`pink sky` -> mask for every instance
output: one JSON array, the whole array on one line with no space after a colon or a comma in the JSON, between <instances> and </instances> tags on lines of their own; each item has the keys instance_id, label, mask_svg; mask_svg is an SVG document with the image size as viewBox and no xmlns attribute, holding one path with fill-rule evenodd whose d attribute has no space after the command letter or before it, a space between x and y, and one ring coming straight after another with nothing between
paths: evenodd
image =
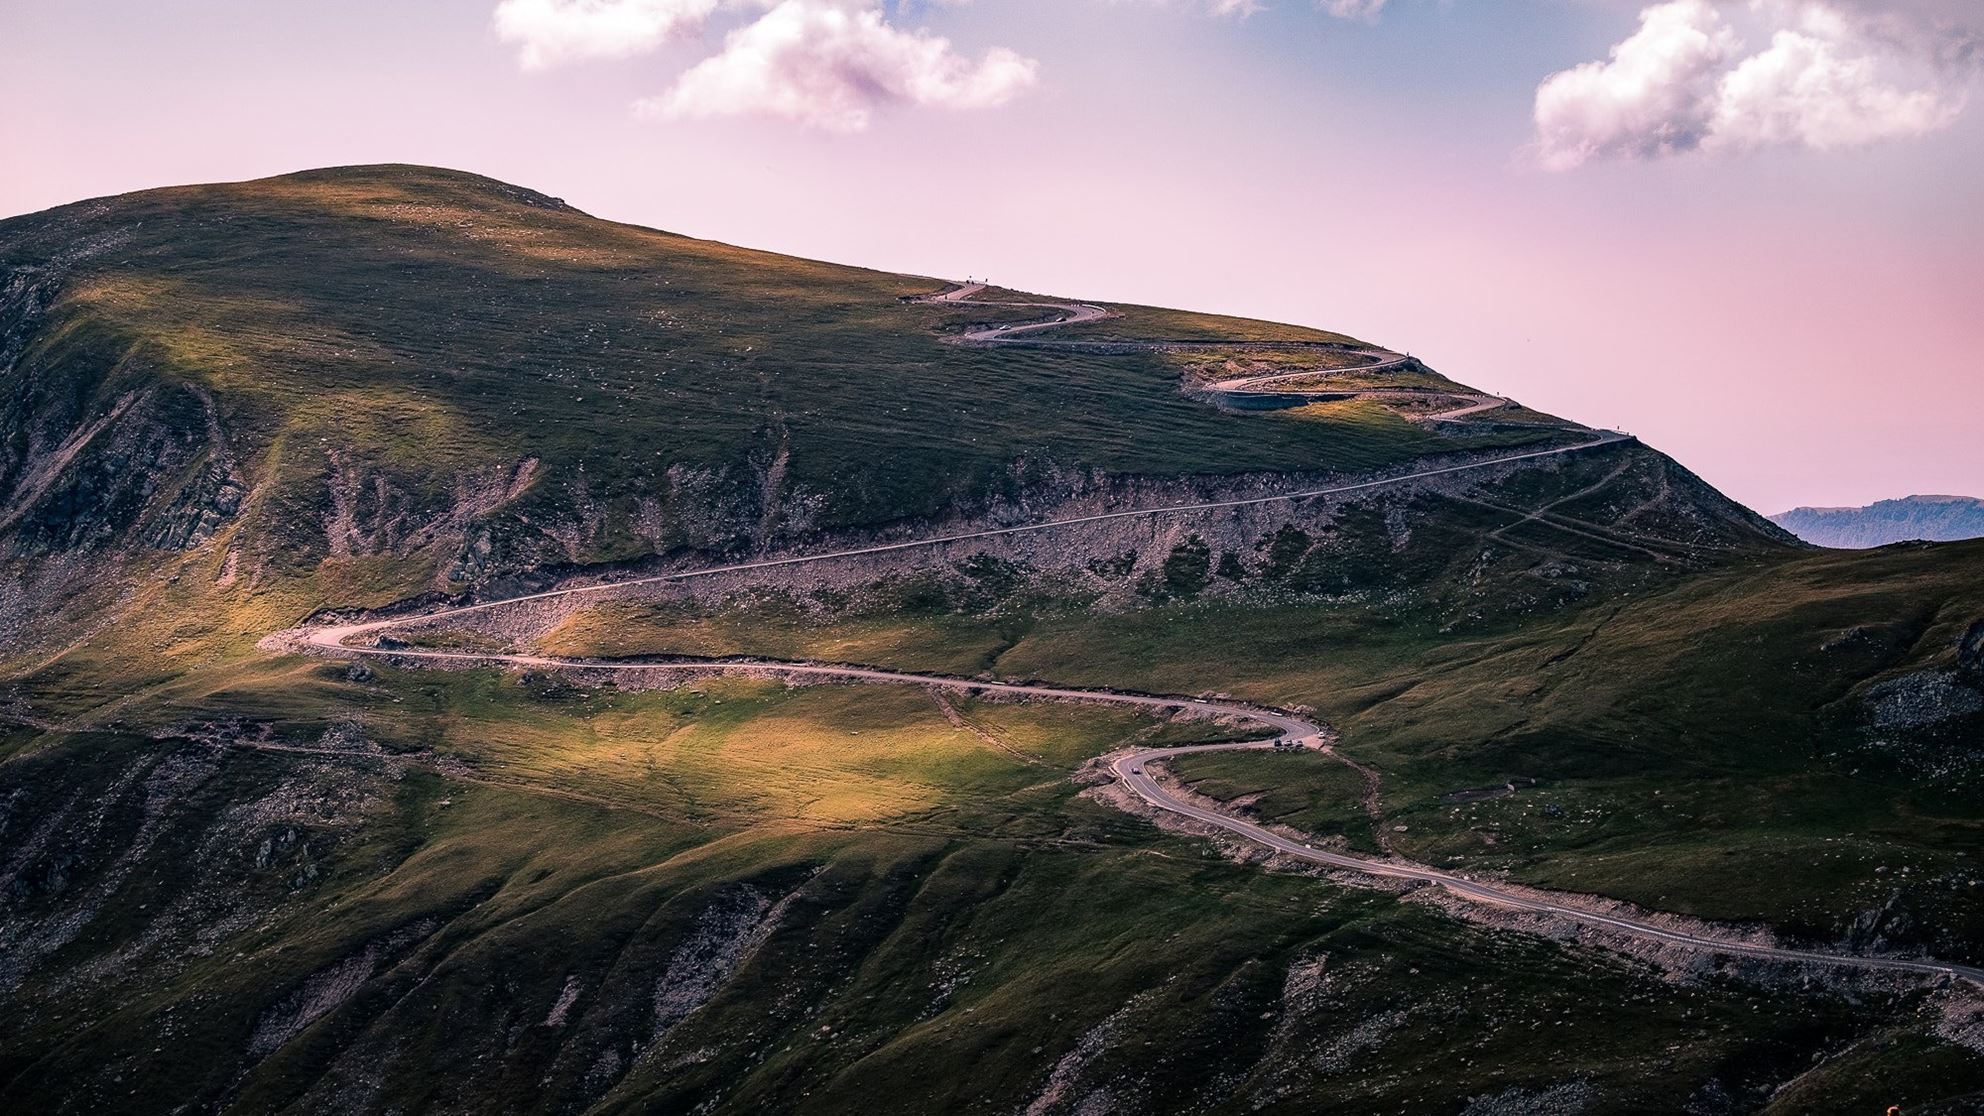
<instances>
[{"instance_id":1,"label":"pink sky","mask_svg":"<svg viewBox=\"0 0 1984 1116\"><path fill-rule=\"evenodd\" d=\"M636 21L538 40L537 68L522 64L533 41L498 37L495 0L267 4L109 0L51 6L0 0L1 215L150 185L250 177L336 163L403 161L464 167L558 194L597 214L776 250L939 276L975 274L1040 291L1231 312L1322 325L1416 353L1456 378L1592 424L1625 426L1760 511L1934 492L1984 495L1983 410L1984 140L1955 6L1932 0L1827 0L1838 22L1686 0L1641 27L1641 5L1587 0L1480 6L1394 0L1373 18L1336 19L1305 0L1270 0L1253 16L1211 15L1212 0L1021 0L879 6L857 0L702 3L701 21L655 32L699 0L597 0ZM1868 13L1941 37L1859 36ZM1619 94L1649 71L1675 94L1654 104ZM533 0L550 20L572 0ZM828 79L865 66L855 87Z\"/></svg>"}]
</instances>

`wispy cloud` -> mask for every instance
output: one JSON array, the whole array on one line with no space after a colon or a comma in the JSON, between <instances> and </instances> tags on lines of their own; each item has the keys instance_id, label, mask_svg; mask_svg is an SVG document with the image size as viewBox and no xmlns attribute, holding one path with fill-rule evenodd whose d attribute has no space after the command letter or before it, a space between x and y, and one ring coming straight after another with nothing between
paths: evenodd
<instances>
[{"instance_id":1,"label":"wispy cloud","mask_svg":"<svg viewBox=\"0 0 1984 1116\"><path fill-rule=\"evenodd\" d=\"M849 9L829 0L784 0L754 22L727 35L722 51L686 71L666 94L642 103L643 110L670 117L771 116L840 131L865 129L876 109L898 105L959 109L982 108L1004 104L1036 84L1038 64L1000 47L974 61L955 52L947 40L923 31L903 31L886 24L879 9Z\"/></svg>"},{"instance_id":2,"label":"wispy cloud","mask_svg":"<svg viewBox=\"0 0 1984 1116\"><path fill-rule=\"evenodd\" d=\"M502 0L495 10L494 21L499 38L518 47L520 63L527 69L542 69L574 60L626 58L645 53L675 38L699 30L716 11L719 0Z\"/></svg>"},{"instance_id":3,"label":"wispy cloud","mask_svg":"<svg viewBox=\"0 0 1984 1116\"><path fill-rule=\"evenodd\" d=\"M636 103L637 111L672 118L761 115L839 131L864 130L877 110L897 106L967 109L1003 105L1035 85L1039 65L1005 48L993 48L975 61L954 51L948 40L922 30L906 30L891 24L880 0L501 0L493 15L498 38L517 47L520 66L529 71L575 62L632 58L701 33L715 20L741 15L746 21L729 32L720 50L682 72L663 94Z\"/></svg>"},{"instance_id":4,"label":"wispy cloud","mask_svg":"<svg viewBox=\"0 0 1984 1116\"><path fill-rule=\"evenodd\" d=\"M1375 22L1387 6L1389 0L1317 0L1317 5L1326 12L1339 18Z\"/></svg>"},{"instance_id":5,"label":"wispy cloud","mask_svg":"<svg viewBox=\"0 0 1984 1116\"><path fill-rule=\"evenodd\" d=\"M1689 152L1736 152L1781 145L1830 150L1935 132L1955 121L1965 100L1930 44L1948 42L1937 37L1910 44L1899 35L1895 8L1867 4L1847 8L1815 0L1752 3L1751 8L1771 32L1768 46L1750 53L1723 11L1706 0L1671 0L1642 10L1638 31L1612 48L1607 61L1587 63L1551 76L1537 90L1534 111L1537 156L1546 168L1565 171L1596 159L1653 158Z\"/></svg>"},{"instance_id":6,"label":"wispy cloud","mask_svg":"<svg viewBox=\"0 0 1984 1116\"><path fill-rule=\"evenodd\" d=\"M1375 22L1387 6L1390 0L1312 0L1314 8L1341 19ZM1162 4L1180 4L1203 9L1214 16L1246 16L1267 10L1270 5L1264 0L1143 0L1147 3Z\"/></svg>"}]
</instances>

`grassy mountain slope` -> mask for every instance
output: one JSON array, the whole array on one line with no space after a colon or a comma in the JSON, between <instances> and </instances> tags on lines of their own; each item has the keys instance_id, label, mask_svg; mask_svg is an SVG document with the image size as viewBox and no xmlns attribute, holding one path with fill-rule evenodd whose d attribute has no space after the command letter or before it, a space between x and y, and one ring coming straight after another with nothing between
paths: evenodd
<instances>
[{"instance_id":1,"label":"grassy mountain slope","mask_svg":"<svg viewBox=\"0 0 1984 1116\"><path fill-rule=\"evenodd\" d=\"M1182 390L1197 381L1289 364L1288 351L958 348L942 337L1005 312L903 304L936 283L759 253L595 220L542 195L454 172L387 166L131 195L0 222L0 714L0 1108L29 1111L1700 1112L1963 1111L1984 1093L1981 1045L1922 984L1654 968L1538 936L1484 930L1404 895L1262 870L1083 796L1082 764L1130 741L1224 739L1230 727L1078 706L937 699L915 688L704 679L641 693L558 673L355 665L258 650L258 640L319 610L380 608L606 574L1084 509L1241 494L1567 436L1550 418L1435 429L1368 402L1229 414ZM1815 555L1647 447L1628 445L1346 497L1044 534L572 607L427 638L603 655L753 653L1167 691L1222 691L1319 709L1382 774L1373 828L1354 771L1297 757L1237 756L1180 766L1205 792L1372 847L1774 927L1810 940L1971 956L1979 924L1973 692L1984 653L1974 547ZM1127 306L1087 337L1345 341L1303 328Z\"/></svg>"},{"instance_id":2,"label":"grassy mountain slope","mask_svg":"<svg viewBox=\"0 0 1984 1116\"><path fill-rule=\"evenodd\" d=\"M572 567L749 551L1043 503L1144 478L1205 481L1279 472L1366 471L1442 450L1549 439L1550 429L1439 434L1378 406L1338 405L1267 417L1226 414L1178 391L1182 370L1170 354L956 348L941 336L984 311L902 304L900 297L939 289L935 281L800 260L595 220L540 194L460 173L407 166L325 170L257 182L149 191L0 221L0 560L23 589L0 592L0 634L43 655L64 656L110 615L171 624L147 639L158 652L214 655L322 605L377 604L430 591L493 590ZM1180 334L1260 333L1262 324L1128 306L1125 319ZM1273 336L1337 342L1337 334L1275 326Z\"/></svg>"},{"instance_id":3,"label":"grassy mountain slope","mask_svg":"<svg viewBox=\"0 0 1984 1116\"><path fill-rule=\"evenodd\" d=\"M925 516L1021 492L1054 468L1128 475L1370 469L1438 447L1436 436L1381 415L1261 423L1185 400L1162 362L1150 357L944 347L936 332L974 311L901 305L898 297L937 290L933 281L799 260L595 220L540 195L454 172L388 167L316 172L260 182L152 191L0 222L9 408L0 478L9 553L40 554L117 542L174 545L242 523L244 551L293 566L349 554L416 554L462 581L483 566L612 561L686 545L712 547ZM1247 333L1248 323L1173 313L1132 311L1209 333ZM144 481L118 476L119 466L154 457L171 467ZM1284 327L1276 336L1336 337Z\"/></svg>"},{"instance_id":4,"label":"grassy mountain slope","mask_svg":"<svg viewBox=\"0 0 1984 1116\"><path fill-rule=\"evenodd\" d=\"M1497 530L1512 517L1484 516L1477 502L1430 495L1411 501L1412 540L1395 548L1378 507L1340 513L1338 537L1296 563L1277 564L1273 544L1237 547L1239 582L1162 595L1139 609L1093 609L1079 587L988 602L906 586L833 611L783 595L715 608L692 601L600 605L564 620L529 645L566 655L693 654L814 658L1158 692L1223 692L1273 705L1311 707L1344 733L1342 750L1385 773L1380 800L1395 847L1415 857L1727 920L1763 920L1815 942L1914 944L1969 958L1984 939L1984 815L1977 792L1984 783L1984 557L1977 544L1893 548L1869 554L1766 551L1707 570L1675 570L1614 546L1609 556L1581 533L1556 539L1586 549L1543 561ZM1354 819L1353 839L1373 843L1337 767L1298 779L1283 756L1228 756L1182 763L1232 784L1232 797L1270 791L1269 814ZM1612 467L1596 460L1567 468L1574 479Z\"/></svg>"},{"instance_id":5,"label":"grassy mountain slope","mask_svg":"<svg viewBox=\"0 0 1984 1116\"><path fill-rule=\"evenodd\" d=\"M365 685L402 725L426 723L421 706L451 711L431 751L374 751L368 742L209 735L197 741L16 732L5 742L11 820L43 847L13 858L0 1097L37 1111L629 1111L1199 1111L1457 1111L1484 1095L1518 1110L1676 1111L1695 1101L1758 1110L1788 1081L1804 1092L1770 1112L1824 1112L1833 1103L1956 1099L1984 1089L1984 1062L1926 1036L1935 1012L1916 989L1789 987L1712 977L1680 981L1541 938L1473 928L1404 898L1238 865L1080 797L1064 767L1151 726L1086 708L958 704L963 719L1041 764L1025 764L958 727L915 690L714 682L668 694L621 694L477 673L382 673Z\"/></svg>"}]
</instances>

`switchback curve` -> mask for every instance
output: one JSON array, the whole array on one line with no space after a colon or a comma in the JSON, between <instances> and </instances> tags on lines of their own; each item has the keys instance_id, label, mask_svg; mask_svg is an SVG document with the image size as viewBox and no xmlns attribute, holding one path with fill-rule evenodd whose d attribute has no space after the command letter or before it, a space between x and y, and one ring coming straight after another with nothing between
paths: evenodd
<instances>
[{"instance_id":1,"label":"switchback curve","mask_svg":"<svg viewBox=\"0 0 1984 1116\"><path fill-rule=\"evenodd\" d=\"M929 304L990 306L1055 311L1054 316L1032 321L977 326L957 336L958 343L978 345L1017 345L1111 351L1209 349L1223 348L1292 351L1308 349L1364 359L1369 362L1335 370L1360 376L1412 365L1412 358L1389 350L1318 341L1268 341L1172 340L1150 341L1039 339L1033 336L1040 331L1093 322L1117 316L1114 312L1095 304L1010 300L981 300L971 297L986 289L985 284L969 283L915 301ZM1328 376L1328 370L1305 370L1232 378L1207 384L1198 390L1215 399L1240 407L1256 407L1263 401L1287 398L1298 400L1367 398L1386 399L1444 399L1460 401L1460 406L1415 418L1427 422L1458 420L1514 405L1510 399L1483 393L1430 388L1335 385L1288 387L1291 382Z\"/></svg>"}]
</instances>

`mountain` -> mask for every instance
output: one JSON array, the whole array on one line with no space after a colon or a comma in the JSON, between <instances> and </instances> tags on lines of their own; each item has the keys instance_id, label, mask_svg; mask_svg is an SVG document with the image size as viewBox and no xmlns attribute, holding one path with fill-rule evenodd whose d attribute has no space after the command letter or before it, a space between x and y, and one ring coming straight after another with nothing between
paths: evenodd
<instances>
[{"instance_id":1,"label":"mountain","mask_svg":"<svg viewBox=\"0 0 1984 1116\"><path fill-rule=\"evenodd\" d=\"M1984 500L1953 496L1915 496L1883 501L1859 508L1799 508L1770 517L1780 527L1815 545L1846 549L1870 548L1906 541L1956 541L1984 537Z\"/></svg>"},{"instance_id":2,"label":"mountain","mask_svg":"<svg viewBox=\"0 0 1984 1116\"><path fill-rule=\"evenodd\" d=\"M1984 1094L1984 1039L1962 977L1840 962L1983 965L1984 542L1843 553L1805 547L1650 447L1484 395L1419 363L1323 329L948 284L743 249L592 218L547 195L455 171L387 165L143 192L0 221L0 1109L43 1112L1696 1112L1969 1111ZM1111 761L1144 763L1166 789L1353 866L1267 852L1134 796ZM1302 749L1149 751L1258 740L1265 724L1322 726ZM1768 941L1822 955L1800 965L1709 946ZM1431 873L1536 903L1476 903Z\"/></svg>"},{"instance_id":3,"label":"mountain","mask_svg":"<svg viewBox=\"0 0 1984 1116\"><path fill-rule=\"evenodd\" d=\"M595 220L541 195L452 172L396 167L310 173L245 185L165 189L0 223L9 443L0 471L6 550L13 555L191 546L240 528L242 558L304 566L328 557L432 551L444 583L473 582L476 569L612 561L679 546L766 545L794 534L922 517L1016 493L1050 471L1167 474L1384 466L1438 441L1400 421L1259 425L1188 402L1157 361L957 350L936 337L959 313L900 303L941 283L781 257ZM1125 318L1158 329L1333 340L1320 332L1144 311Z\"/></svg>"}]
</instances>

